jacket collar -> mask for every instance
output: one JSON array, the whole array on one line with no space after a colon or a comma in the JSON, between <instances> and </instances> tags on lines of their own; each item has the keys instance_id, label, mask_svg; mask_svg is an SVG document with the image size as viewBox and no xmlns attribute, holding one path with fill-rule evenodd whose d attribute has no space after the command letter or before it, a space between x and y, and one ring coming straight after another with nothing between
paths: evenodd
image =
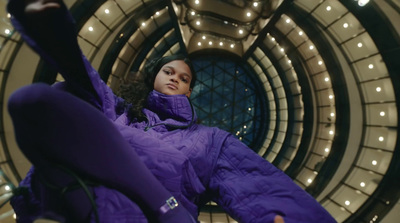
<instances>
[{"instance_id":1,"label":"jacket collar","mask_svg":"<svg viewBox=\"0 0 400 223\"><path fill-rule=\"evenodd\" d=\"M166 95L159 92L153 90L149 95L147 99L147 104L144 112L148 118L151 126L161 125L165 125L174 128L187 128L197 121L197 116L189 99L186 95Z\"/></svg>"}]
</instances>

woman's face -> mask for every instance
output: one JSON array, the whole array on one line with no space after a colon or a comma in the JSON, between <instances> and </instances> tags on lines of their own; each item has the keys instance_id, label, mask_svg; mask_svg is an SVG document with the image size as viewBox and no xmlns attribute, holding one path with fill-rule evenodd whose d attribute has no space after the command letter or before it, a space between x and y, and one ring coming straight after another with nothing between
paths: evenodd
<instances>
[{"instance_id":1,"label":"woman's face","mask_svg":"<svg viewBox=\"0 0 400 223\"><path fill-rule=\"evenodd\" d=\"M154 90L167 95L174 95L183 94L190 98L191 90L190 85L192 78L191 71L189 67L184 61L180 60L176 60L168 63L164 65L157 74L154 83Z\"/></svg>"}]
</instances>

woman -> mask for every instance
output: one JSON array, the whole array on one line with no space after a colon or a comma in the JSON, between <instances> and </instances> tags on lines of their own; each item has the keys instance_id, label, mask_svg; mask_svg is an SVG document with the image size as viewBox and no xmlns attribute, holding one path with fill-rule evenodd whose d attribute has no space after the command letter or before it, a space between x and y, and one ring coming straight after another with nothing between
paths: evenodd
<instances>
[{"instance_id":1,"label":"woman","mask_svg":"<svg viewBox=\"0 0 400 223\"><path fill-rule=\"evenodd\" d=\"M49 215L70 222L192 222L197 219L198 208L210 200L215 201L234 218L241 222L335 222L331 216L309 195L295 184L282 172L253 152L233 136L222 130L196 124L196 115L188 99L195 83L195 75L188 60L179 56L164 57L148 64L144 72L145 80L144 91L146 97L141 97L136 88L124 87L121 91L125 99L115 96L82 54L77 43L72 19L61 0L10 0L8 7L14 26L19 30L26 42L63 75L66 82L51 87L44 84L35 84L22 88L9 98L9 109L15 128L18 145L35 167L20 184L30 189L26 196L16 196L11 202L21 222L30 222L37 217Z\"/></svg>"}]
</instances>

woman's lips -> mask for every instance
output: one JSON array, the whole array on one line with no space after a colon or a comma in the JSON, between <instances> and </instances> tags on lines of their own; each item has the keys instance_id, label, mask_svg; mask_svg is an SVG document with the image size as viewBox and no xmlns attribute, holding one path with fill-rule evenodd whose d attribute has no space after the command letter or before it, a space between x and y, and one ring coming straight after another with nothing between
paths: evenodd
<instances>
[{"instance_id":1,"label":"woman's lips","mask_svg":"<svg viewBox=\"0 0 400 223\"><path fill-rule=\"evenodd\" d=\"M170 89L177 90L178 89L177 86L176 86L172 84L167 84L167 85Z\"/></svg>"}]
</instances>

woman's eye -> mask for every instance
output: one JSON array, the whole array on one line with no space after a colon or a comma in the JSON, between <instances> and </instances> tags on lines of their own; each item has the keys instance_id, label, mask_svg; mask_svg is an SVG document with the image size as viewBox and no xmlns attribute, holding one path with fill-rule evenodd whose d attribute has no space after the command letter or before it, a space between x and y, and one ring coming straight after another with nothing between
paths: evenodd
<instances>
[{"instance_id":1,"label":"woman's eye","mask_svg":"<svg viewBox=\"0 0 400 223\"><path fill-rule=\"evenodd\" d=\"M188 80L184 78L180 79L185 83L188 83Z\"/></svg>"},{"instance_id":2,"label":"woman's eye","mask_svg":"<svg viewBox=\"0 0 400 223\"><path fill-rule=\"evenodd\" d=\"M164 70L164 72L168 75L170 75L172 73L168 70Z\"/></svg>"}]
</instances>

